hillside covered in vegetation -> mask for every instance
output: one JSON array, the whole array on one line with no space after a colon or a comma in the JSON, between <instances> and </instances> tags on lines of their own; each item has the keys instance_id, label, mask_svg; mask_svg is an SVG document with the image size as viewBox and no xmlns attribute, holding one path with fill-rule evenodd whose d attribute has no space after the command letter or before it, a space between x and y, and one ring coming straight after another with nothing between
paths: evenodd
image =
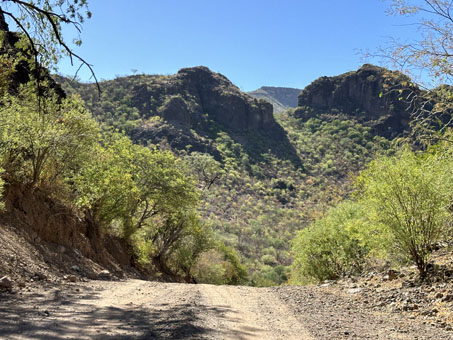
<instances>
[{"instance_id":1,"label":"hillside covered in vegetation","mask_svg":"<svg viewBox=\"0 0 453 340\"><path fill-rule=\"evenodd\" d=\"M298 107L280 114L276 120L272 115L272 108L268 103L248 97L224 77L201 67L182 70L173 76L152 76L142 75L119 78L101 83L102 92L100 100L93 84L85 84L58 78L68 93L79 93L94 116L105 128L112 127L125 132L138 144L156 144L162 150L171 150L178 158L186 160L199 180L199 186L202 190L202 203L199 209L204 222L211 226L221 240L238 251L250 274L250 283L258 285L281 284L287 280L289 267L292 262L290 243L296 232L324 213L328 207L349 195L353 176L377 155L392 153L391 138L400 137L409 131L409 114L399 99L392 94L407 86L408 79L399 73L364 64L360 70L330 78L324 77L314 82L300 93ZM203 262L215 261L222 256L210 254ZM357 100L357 88L368 96ZM343 100L329 100L326 104L319 99L333 97ZM396 123L400 128L394 129Z\"/></svg>"},{"instance_id":2,"label":"hillside covered in vegetation","mask_svg":"<svg viewBox=\"0 0 453 340\"><path fill-rule=\"evenodd\" d=\"M421 107L428 116L436 113L450 87L441 87L429 96L402 73L367 64L357 70L333 77L321 77L299 92L298 106L274 116L272 104L242 92L224 76L202 66L182 69L175 75L138 75L118 78L96 84L83 83L57 76L55 82L45 67L36 67L19 35L4 31L2 63L12 66L3 75L0 153L3 172L5 217L30 225L50 242L83 249L83 255L104 263L117 261L115 248L123 250L122 262L143 272L163 275L172 280L223 284L278 285L291 280L298 281L339 277L347 272L360 272L363 256L381 251L363 240L380 240L365 223L355 235L356 216L367 216L365 207L373 207L373 202L364 203L356 198L368 191L373 198L373 186L380 186L372 171L399 158L411 167L420 157L399 149L398 142L411 134L413 112ZM422 274L427 270L426 245L411 251ZM294 106L294 91L266 88L277 99ZM342 231L339 217L354 220L354 229ZM43 222L47 217L52 223L55 233ZM71 225L71 232L60 230L63 224ZM443 168L435 170L441 175L448 167L448 160ZM66 216L64 220L53 220L54 214ZM333 245L328 243L328 233L333 233ZM423 150L429 147L417 142L418 147ZM447 184L449 180L439 175L442 183Z\"/></svg>"},{"instance_id":3,"label":"hillside covered in vegetation","mask_svg":"<svg viewBox=\"0 0 453 340\"><path fill-rule=\"evenodd\" d=\"M376 53L400 71L368 64L340 75L318 78L302 90L267 86L245 94L226 77L203 66L183 68L173 75L136 74L98 82L94 67L72 48L81 46L82 25L91 15L87 0L7 0L0 4L0 338L201 338L370 339L379 338L449 339L453 330L453 33L453 1L389 0L386 12L414 20L410 41L396 37ZM146 20L138 20L137 8L122 2L99 14L122 19L114 36L107 19L100 24L115 40L115 45L98 29L94 43L106 48L96 54L102 62L119 46L121 59L138 68L144 55L148 64L165 49L168 65L186 65L201 59L236 78L227 65L256 79L283 79L294 84L307 81L299 71L317 67L329 72L326 62L347 60L342 50L356 37L346 32L348 28L363 34L360 45L374 39L356 27L385 27L384 21L371 25L371 17L354 15L355 20L338 24L328 19L324 30L312 30L313 24L289 8L325 15L310 2L293 1L280 7L254 6L230 2L220 11L208 1L196 5L167 7L167 2L142 2L139 8ZM77 73L73 79L55 75L64 56L68 56ZM345 4L329 5L339 20L353 12ZM430 83L417 85L408 75L416 72ZM74 79L87 71L94 83L83 83ZM219 65L212 61L218 52L227 56ZM375 20L372 2L362 3ZM71 44L66 39L70 30L76 33ZM163 38L160 46L148 37ZM172 14L171 27L167 18L158 13ZM131 52L142 58L127 59ZM262 20L249 21L259 13ZM118 60L110 59L108 69ZM142 29L152 22L152 30Z\"/></svg>"}]
</instances>

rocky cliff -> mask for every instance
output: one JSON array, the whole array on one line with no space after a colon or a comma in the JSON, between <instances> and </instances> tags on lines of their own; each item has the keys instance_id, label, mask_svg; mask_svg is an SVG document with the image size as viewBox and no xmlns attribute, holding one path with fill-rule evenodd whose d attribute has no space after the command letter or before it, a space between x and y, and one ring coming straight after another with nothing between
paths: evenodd
<instances>
[{"instance_id":1,"label":"rocky cliff","mask_svg":"<svg viewBox=\"0 0 453 340\"><path fill-rule=\"evenodd\" d=\"M152 75L138 75L118 78L100 83L103 91L101 101L96 95L94 84L86 84L70 81L64 78L58 79L67 91L79 93L93 113L98 119L118 127L127 131L135 141L144 143L149 142L159 144L165 139L173 149L186 149L189 145L191 151L208 152L216 156L216 152L211 143L218 132L223 131L250 151L252 158L270 150L283 157L296 159L295 153L283 129L274 119L272 105L264 100L253 98L242 92L223 75L211 71L204 66L181 69L177 74L168 76Z\"/></svg>"},{"instance_id":2,"label":"rocky cliff","mask_svg":"<svg viewBox=\"0 0 453 340\"><path fill-rule=\"evenodd\" d=\"M413 110L412 106L414 97L422 92L417 86L413 85L408 77L400 73L376 66L365 64L359 70L350 72L334 77L322 77L314 81L301 92L298 98L298 107L295 112L296 117L306 119L321 115L334 117L343 115L356 120L366 125L373 127L375 133L391 139L402 134L409 129L410 115Z\"/></svg>"},{"instance_id":3,"label":"rocky cliff","mask_svg":"<svg viewBox=\"0 0 453 340\"><path fill-rule=\"evenodd\" d=\"M278 127L273 117L272 105L265 101L255 99L242 92L225 77L221 74L210 71L207 67L201 66L181 69L177 74L168 76L152 75L140 75L117 78L113 80L100 83L103 93L102 100L98 100L88 94L93 93L93 84L70 83L77 90L88 103L93 110L94 114L101 117L124 105L137 111L142 119L158 116L179 126L197 129L205 126L208 122L213 121L225 128L239 132L260 129L273 129Z\"/></svg>"},{"instance_id":4,"label":"rocky cliff","mask_svg":"<svg viewBox=\"0 0 453 340\"><path fill-rule=\"evenodd\" d=\"M260 129L272 129L277 126L274 120L272 107L267 101L254 99L242 92L225 77L221 74L212 72L207 67L196 67L181 69L173 78L175 83L179 85L175 87L182 96L174 98L165 99L158 113L167 120L175 120L180 121L185 117L189 116L192 124L200 122L203 116L213 120L227 128L237 131Z\"/></svg>"}]
</instances>

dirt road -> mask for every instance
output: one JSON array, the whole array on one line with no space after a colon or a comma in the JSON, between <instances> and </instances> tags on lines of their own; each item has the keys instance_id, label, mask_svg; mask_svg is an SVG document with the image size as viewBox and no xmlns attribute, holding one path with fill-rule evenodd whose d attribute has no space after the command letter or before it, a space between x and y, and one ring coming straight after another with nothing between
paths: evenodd
<instances>
[{"instance_id":1,"label":"dirt road","mask_svg":"<svg viewBox=\"0 0 453 340\"><path fill-rule=\"evenodd\" d=\"M310 340L321 339L432 339L427 334L434 339L449 339L449 333L440 333L433 329L399 327L398 321L352 309L345 301L330 300L326 293L292 287L258 289L249 287L174 284L129 280L121 282L111 282L95 281L83 283L32 287L13 294L0 294L0 339L81 339L233 339L237 340L260 339Z\"/></svg>"}]
</instances>

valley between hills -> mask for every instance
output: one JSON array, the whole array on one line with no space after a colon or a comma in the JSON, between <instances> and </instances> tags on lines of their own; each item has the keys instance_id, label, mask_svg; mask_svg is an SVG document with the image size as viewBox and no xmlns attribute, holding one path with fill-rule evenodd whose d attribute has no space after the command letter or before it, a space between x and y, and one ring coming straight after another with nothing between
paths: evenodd
<instances>
[{"instance_id":1,"label":"valley between hills","mask_svg":"<svg viewBox=\"0 0 453 340\"><path fill-rule=\"evenodd\" d=\"M7 186L6 211L2 216L0 250L3 289L0 293L0 337L9 339L322 339L452 339L452 305L450 243L439 243L432 258L430 280L419 281L416 267L399 266L396 271L388 264L376 263L364 270L303 287L287 285L293 260L290 243L299 229L309 225L333 205L350 196L354 176L379 154L393 155L392 140L411 135L410 116L398 99L381 95L385 89L405 89L407 77L369 64L357 70L335 77L318 79L298 95L298 105L274 116L271 104L242 93L224 77L203 67L184 69L174 76L132 76L103 83L102 101L97 98L94 84L84 84L57 77L66 93L78 93L105 129L114 128L122 130L136 143L157 145L189 163L198 177L198 189L202 192L199 211L204 222L209 225L224 248L211 248L201 255L191 274L199 284L168 283L185 280L174 271L160 272L159 266L140 265L128 245L114 234L104 233L98 251L80 222L63 217L71 214L63 204L55 205L45 190L26 191L22 186Z\"/></svg>"},{"instance_id":2,"label":"valley between hills","mask_svg":"<svg viewBox=\"0 0 453 340\"><path fill-rule=\"evenodd\" d=\"M60 47L93 71L90 65L71 51L60 38L62 23L82 24L87 1L29 2L10 0L9 4L23 10L20 18L0 7L0 233L0 339L396 339L453 339L453 151L452 142L453 88L447 82L428 90L400 71L369 64L336 76L322 76L302 89L264 86L250 93L243 92L225 76L204 66L182 68L174 75L137 74L91 83L51 73L59 52L44 47L49 43ZM431 66L451 76L451 53ZM23 33L9 31L5 15L19 25ZM64 5L70 5L60 16L48 10ZM38 35L31 39L27 27L35 28ZM434 2L448 7L449 14L452 3Z\"/></svg>"},{"instance_id":3,"label":"valley between hills","mask_svg":"<svg viewBox=\"0 0 453 340\"><path fill-rule=\"evenodd\" d=\"M197 177L202 191L202 203L199 210L205 223L210 226L225 245L236 250L248 273L248 280L252 285L265 286L287 282L291 263L290 244L297 230L311 222L329 206L349 195L353 176L379 153L392 152L390 145L392 140L409 133L409 114L393 92L405 87L408 80L402 74L366 64L359 70L335 77L319 79L302 91L298 98L298 106L273 116L273 107L265 100L249 97L222 75L201 67L182 69L174 76L138 75L102 82L103 93L98 99L95 85L79 83L63 78L57 78L66 92L79 94L93 114L105 127L123 130L135 143L156 145L163 150L169 150L189 163ZM272 102L297 104L297 90L264 88L276 98ZM379 97L381 91L390 91L384 98ZM211 259L222 255L210 252ZM218 282L229 283L218 277Z\"/></svg>"}]
</instances>

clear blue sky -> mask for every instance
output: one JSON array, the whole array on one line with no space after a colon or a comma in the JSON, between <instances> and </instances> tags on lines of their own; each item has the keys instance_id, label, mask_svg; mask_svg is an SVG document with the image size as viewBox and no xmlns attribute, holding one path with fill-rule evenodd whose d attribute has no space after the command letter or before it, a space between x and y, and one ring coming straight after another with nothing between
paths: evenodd
<instances>
[{"instance_id":1,"label":"clear blue sky","mask_svg":"<svg viewBox=\"0 0 453 340\"><path fill-rule=\"evenodd\" d=\"M413 28L402 26L403 18L387 16L385 12L389 2L377 0L173 0L91 0L89 5L94 16L84 24L82 36L83 45L75 51L92 64L99 79L111 79L118 75L132 74L134 68L140 73L157 74L173 74L181 68L200 65L208 66L212 70L223 74L244 91L253 90L264 85L295 87L302 88L321 75L335 75L358 68L363 62L359 50L372 50L385 43L389 36L408 36ZM63 61L59 67L62 74L73 74L76 70ZM82 80L88 80L88 72L84 71L79 74Z\"/></svg>"}]
</instances>

